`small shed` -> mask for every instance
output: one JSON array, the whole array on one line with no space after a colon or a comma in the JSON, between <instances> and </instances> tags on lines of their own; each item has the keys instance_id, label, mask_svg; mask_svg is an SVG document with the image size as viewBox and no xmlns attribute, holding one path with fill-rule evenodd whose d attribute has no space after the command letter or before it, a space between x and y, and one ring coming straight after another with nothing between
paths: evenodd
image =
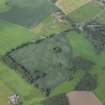
<instances>
[{"instance_id":1,"label":"small shed","mask_svg":"<svg viewBox=\"0 0 105 105\"><path fill-rule=\"evenodd\" d=\"M12 105L19 105L19 95L18 97L15 93L15 95L13 95L9 97L8 96L9 102L9 104Z\"/></svg>"}]
</instances>

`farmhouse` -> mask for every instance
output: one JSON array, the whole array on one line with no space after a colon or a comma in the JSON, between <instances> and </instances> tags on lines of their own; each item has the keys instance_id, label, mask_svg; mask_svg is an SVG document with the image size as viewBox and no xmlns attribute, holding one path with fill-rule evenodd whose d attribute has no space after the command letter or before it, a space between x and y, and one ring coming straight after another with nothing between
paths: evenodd
<instances>
[{"instance_id":1,"label":"farmhouse","mask_svg":"<svg viewBox=\"0 0 105 105\"><path fill-rule=\"evenodd\" d=\"M52 16L55 17L56 20L60 22L63 22L64 20L64 15L60 12L59 11L57 12L52 13Z\"/></svg>"},{"instance_id":2,"label":"farmhouse","mask_svg":"<svg viewBox=\"0 0 105 105\"><path fill-rule=\"evenodd\" d=\"M44 103L44 105L102 105L102 104L92 92L88 91L74 91L66 94L62 94L58 96L56 96L52 98L50 98L46 100L42 103Z\"/></svg>"}]
</instances>

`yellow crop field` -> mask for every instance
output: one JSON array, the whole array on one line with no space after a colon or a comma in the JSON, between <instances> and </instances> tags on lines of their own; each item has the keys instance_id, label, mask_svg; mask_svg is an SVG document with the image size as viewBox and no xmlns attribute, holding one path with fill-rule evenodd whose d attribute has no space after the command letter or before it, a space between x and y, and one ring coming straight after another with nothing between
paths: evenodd
<instances>
[{"instance_id":1,"label":"yellow crop field","mask_svg":"<svg viewBox=\"0 0 105 105\"><path fill-rule=\"evenodd\" d=\"M78 8L79 8L89 2L93 0L59 0L56 2L56 6L60 8L65 14L67 14L73 11Z\"/></svg>"}]
</instances>

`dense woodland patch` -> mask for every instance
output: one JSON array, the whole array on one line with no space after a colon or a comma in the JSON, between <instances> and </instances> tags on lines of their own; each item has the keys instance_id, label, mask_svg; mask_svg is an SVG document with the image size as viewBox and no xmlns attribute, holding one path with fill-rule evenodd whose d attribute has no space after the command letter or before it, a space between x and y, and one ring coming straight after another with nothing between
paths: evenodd
<instances>
[{"instance_id":1,"label":"dense woodland patch","mask_svg":"<svg viewBox=\"0 0 105 105\"><path fill-rule=\"evenodd\" d=\"M89 42L90 40L92 44L98 53L104 50L105 50L105 24L101 24L93 21L94 22L88 23L84 26L84 30L86 34L85 34L87 38L88 40L89 38Z\"/></svg>"}]
</instances>

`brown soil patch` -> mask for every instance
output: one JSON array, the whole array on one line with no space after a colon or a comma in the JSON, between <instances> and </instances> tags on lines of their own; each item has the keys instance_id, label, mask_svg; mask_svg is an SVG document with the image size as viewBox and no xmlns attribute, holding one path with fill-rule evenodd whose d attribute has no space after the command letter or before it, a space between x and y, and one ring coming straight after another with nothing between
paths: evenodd
<instances>
[{"instance_id":1,"label":"brown soil patch","mask_svg":"<svg viewBox=\"0 0 105 105\"><path fill-rule=\"evenodd\" d=\"M102 105L102 104L98 99L92 92L84 91L73 91L75 92L68 93L67 96L69 100L70 105Z\"/></svg>"}]
</instances>

